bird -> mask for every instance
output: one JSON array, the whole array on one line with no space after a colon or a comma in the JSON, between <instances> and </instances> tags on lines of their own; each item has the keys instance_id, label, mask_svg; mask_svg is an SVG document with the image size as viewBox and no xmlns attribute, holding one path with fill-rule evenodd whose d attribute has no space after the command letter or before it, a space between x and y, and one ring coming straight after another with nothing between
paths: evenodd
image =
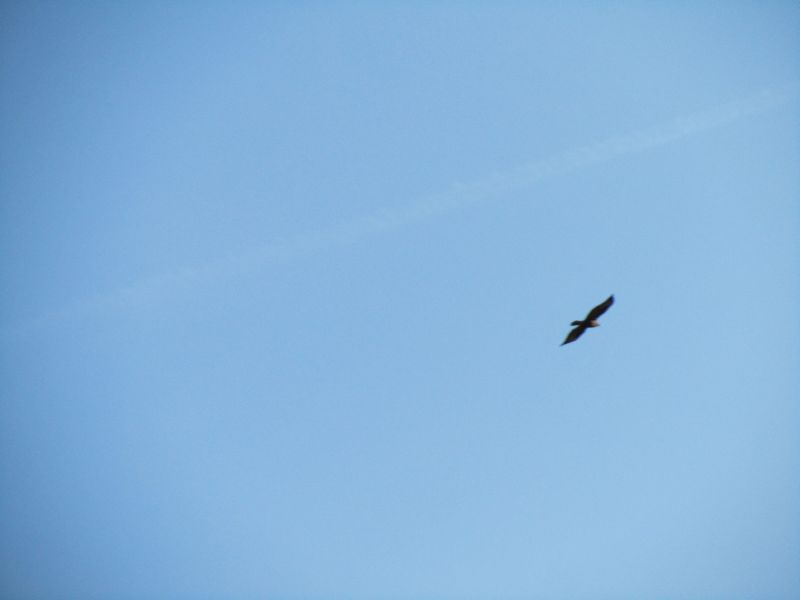
<instances>
[{"instance_id":1,"label":"bird","mask_svg":"<svg viewBox=\"0 0 800 600\"><path fill-rule=\"evenodd\" d=\"M601 325L596 321L601 315L605 313L614 302L614 295L612 294L603 302L592 309L583 321L574 321L570 324L574 327L567 335L561 346L575 341L584 333L587 328L593 328Z\"/></svg>"}]
</instances>

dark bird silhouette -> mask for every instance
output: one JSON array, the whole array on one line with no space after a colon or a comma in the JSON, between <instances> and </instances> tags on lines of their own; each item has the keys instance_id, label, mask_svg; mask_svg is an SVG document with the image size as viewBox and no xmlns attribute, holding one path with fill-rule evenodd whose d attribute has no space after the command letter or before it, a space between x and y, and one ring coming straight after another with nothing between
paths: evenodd
<instances>
[{"instance_id":1,"label":"dark bird silhouette","mask_svg":"<svg viewBox=\"0 0 800 600\"><path fill-rule=\"evenodd\" d=\"M568 344L576 340L589 328L598 327L600 324L596 321L601 315L605 313L614 302L613 293L608 299L593 308L588 314L584 320L580 321L574 321L570 324L575 327L569 333L561 345Z\"/></svg>"}]
</instances>

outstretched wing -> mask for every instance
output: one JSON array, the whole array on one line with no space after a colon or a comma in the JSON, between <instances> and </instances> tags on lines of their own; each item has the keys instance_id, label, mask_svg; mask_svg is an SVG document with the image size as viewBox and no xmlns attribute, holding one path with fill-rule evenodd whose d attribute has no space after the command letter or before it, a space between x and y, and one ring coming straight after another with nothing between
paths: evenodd
<instances>
[{"instance_id":1,"label":"outstretched wing","mask_svg":"<svg viewBox=\"0 0 800 600\"><path fill-rule=\"evenodd\" d=\"M582 325L578 325L571 330L561 345L564 345L573 342L579 338L583 334L586 329L586 327Z\"/></svg>"},{"instance_id":2,"label":"outstretched wing","mask_svg":"<svg viewBox=\"0 0 800 600\"><path fill-rule=\"evenodd\" d=\"M610 306L614 303L614 298L613 294L602 303L593 308L588 314L586 318L587 321L591 321L595 320L605 313Z\"/></svg>"}]
</instances>

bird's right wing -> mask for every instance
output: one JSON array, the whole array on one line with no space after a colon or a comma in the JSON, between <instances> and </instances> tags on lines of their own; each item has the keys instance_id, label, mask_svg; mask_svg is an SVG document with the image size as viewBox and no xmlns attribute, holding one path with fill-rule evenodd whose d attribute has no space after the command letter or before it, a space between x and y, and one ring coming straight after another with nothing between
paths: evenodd
<instances>
[{"instance_id":1,"label":"bird's right wing","mask_svg":"<svg viewBox=\"0 0 800 600\"><path fill-rule=\"evenodd\" d=\"M570 331L561 345L569 344L569 343L573 342L579 338L583 334L587 327L579 325L574 328Z\"/></svg>"}]
</instances>

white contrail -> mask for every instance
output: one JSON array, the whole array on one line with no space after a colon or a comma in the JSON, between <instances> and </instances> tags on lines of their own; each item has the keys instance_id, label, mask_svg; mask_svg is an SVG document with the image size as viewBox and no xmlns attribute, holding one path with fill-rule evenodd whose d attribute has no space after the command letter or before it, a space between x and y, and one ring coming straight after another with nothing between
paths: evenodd
<instances>
[{"instance_id":1,"label":"white contrail","mask_svg":"<svg viewBox=\"0 0 800 600\"><path fill-rule=\"evenodd\" d=\"M251 272L264 266L302 257L336 246L355 242L386 231L429 219L470 205L488 201L500 195L526 188L541 180L569 173L586 166L607 161L663 145L701 132L720 127L745 117L767 111L797 98L800 83L795 81L702 111L676 118L660 124L536 161L468 183L456 183L444 192L427 196L406 207L381 210L365 216L334 223L327 227L285 239L279 239L240 254L165 273L110 292L79 300L75 303L20 324L13 328L18 331L69 318L105 310L117 310L134 305L143 305L156 300L167 293L202 283Z\"/></svg>"}]
</instances>

